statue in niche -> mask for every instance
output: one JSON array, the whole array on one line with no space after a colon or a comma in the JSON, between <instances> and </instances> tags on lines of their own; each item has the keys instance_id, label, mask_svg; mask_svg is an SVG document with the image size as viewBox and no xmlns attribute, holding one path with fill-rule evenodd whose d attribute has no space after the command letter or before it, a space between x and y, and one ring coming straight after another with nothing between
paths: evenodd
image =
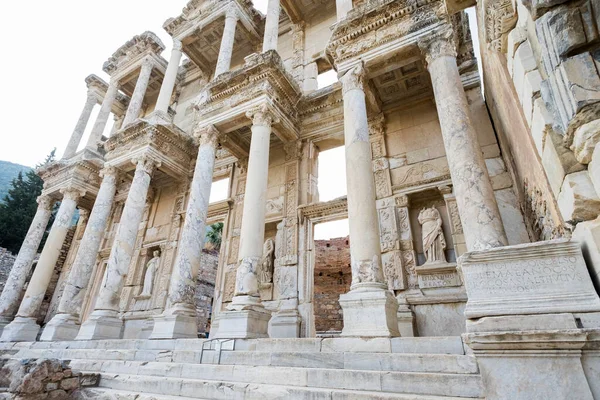
<instances>
[{"instance_id":1,"label":"statue in niche","mask_svg":"<svg viewBox=\"0 0 600 400\"><path fill-rule=\"evenodd\" d=\"M151 297L154 286L154 282L157 270L160 264L160 253L157 249L153 253L153 257L146 265L146 270L144 279L144 283L142 291L138 297L142 299Z\"/></svg>"},{"instance_id":2,"label":"statue in niche","mask_svg":"<svg viewBox=\"0 0 600 400\"><path fill-rule=\"evenodd\" d=\"M263 249L263 256L258 274L258 280L260 285L264 285L272 283L273 277L274 266L275 256L275 241L272 239L267 239L264 244Z\"/></svg>"},{"instance_id":3,"label":"statue in niche","mask_svg":"<svg viewBox=\"0 0 600 400\"><path fill-rule=\"evenodd\" d=\"M447 261L445 256L446 242L442 228L442 220L439 212L436 208L432 207L430 208L422 209L419 214L418 220L422 227L422 233L423 247L426 258L426 264L442 263L446 263Z\"/></svg>"}]
</instances>

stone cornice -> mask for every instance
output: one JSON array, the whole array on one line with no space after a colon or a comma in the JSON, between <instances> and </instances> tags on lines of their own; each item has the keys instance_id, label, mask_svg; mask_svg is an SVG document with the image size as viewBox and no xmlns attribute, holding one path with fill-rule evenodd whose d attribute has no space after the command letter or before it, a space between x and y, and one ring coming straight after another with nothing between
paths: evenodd
<instances>
[{"instance_id":1,"label":"stone cornice","mask_svg":"<svg viewBox=\"0 0 600 400\"><path fill-rule=\"evenodd\" d=\"M310 204L298 207L298 216L301 222L305 219L309 219L315 221L322 219L327 219L327 217L340 218L347 216L348 210L347 197L344 196L330 201Z\"/></svg>"},{"instance_id":2,"label":"stone cornice","mask_svg":"<svg viewBox=\"0 0 600 400\"><path fill-rule=\"evenodd\" d=\"M343 98L341 88L341 83L336 83L325 88L318 90L307 95L302 98L298 106L299 114L302 117L318 112L327 110L331 108L338 108L343 102Z\"/></svg>"},{"instance_id":3,"label":"stone cornice","mask_svg":"<svg viewBox=\"0 0 600 400\"><path fill-rule=\"evenodd\" d=\"M112 75L124 65L128 63L132 60L140 56L147 54L153 54L160 59L160 54L165 50L165 46L159 38L154 33L147 31L140 35L135 36L118 49L103 65L103 70L110 75Z\"/></svg>"}]
</instances>

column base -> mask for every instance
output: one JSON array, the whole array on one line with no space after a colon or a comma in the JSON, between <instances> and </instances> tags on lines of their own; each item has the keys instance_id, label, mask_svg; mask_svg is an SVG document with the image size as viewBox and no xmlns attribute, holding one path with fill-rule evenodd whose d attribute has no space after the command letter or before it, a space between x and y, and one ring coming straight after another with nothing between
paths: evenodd
<instances>
[{"instance_id":1,"label":"column base","mask_svg":"<svg viewBox=\"0 0 600 400\"><path fill-rule=\"evenodd\" d=\"M101 340L120 339L122 331L123 324L122 320L118 317L116 312L103 310L101 311L94 311L90 316L88 320L82 324L78 334L75 340Z\"/></svg>"},{"instance_id":2,"label":"column base","mask_svg":"<svg viewBox=\"0 0 600 400\"><path fill-rule=\"evenodd\" d=\"M154 316L154 327L149 339L168 339L191 338L198 338L198 329L196 316L189 313L183 312L175 309L166 310L162 315Z\"/></svg>"},{"instance_id":3,"label":"column base","mask_svg":"<svg viewBox=\"0 0 600 400\"><path fill-rule=\"evenodd\" d=\"M228 307L228 311L223 311L218 318L218 331L214 338L221 339L228 339L241 338L246 339L265 338L269 337L268 332L269 322L271 315L260 302L260 298L249 296L236 296Z\"/></svg>"},{"instance_id":4,"label":"column base","mask_svg":"<svg viewBox=\"0 0 600 400\"><path fill-rule=\"evenodd\" d=\"M157 111L155 110L147 117L145 119L149 124L156 125L172 125L173 123L173 117L168 113L161 111Z\"/></svg>"},{"instance_id":5,"label":"column base","mask_svg":"<svg viewBox=\"0 0 600 400\"><path fill-rule=\"evenodd\" d=\"M5 342L32 342L36 341L40 328L35 319L27 317L17 317L12 322L4 327L0 341Z\"/></svg>"},{"instance_id":6,"label":"column base","mask_svg":"<svg viewBox=\"0 0 600 400\"><path fill-rule=\"evenodd\" d=\"M344 326L341 336L348 337L396 337L400 336L397 314L398 308L398 303L396 299L390 291L374 287L364 286L355 285L355 288L348 293L341 295L339 302L343 310Z\"/></svg>"},{"instance_id":7,"label":"column base","mask_svg":"<svg viewBox=\"0 0 600 400\"><path fill-rule=\"evenodd\" d=\"M70 341L76 338L80 329L80 326L78 318L69 314L56 314L48 323L45 327L40 338L40 341Z\"/></svg>"},{"instance_id":8,"label":"column base","mask_svg":"<svg viewBox=\"0 0 600 400\"><path fill-rule=\"evenodd\" d=\"M285 310L275 313L272 317L270 323L270 332L269 337L274 338L299 338L300 330L301 318L297 310Z\"/></svg>"},{"instance_id":9,"label":"column base","mask_svg":"<svg viewBox=\"0 0 600 400\"><path fill-rule=\"evenodd\" d=\"M12 320L12 318L3 316L0 316L0 336L2 335L4 328L8 325L9 325Z\"/></svg>"}]
</instances>

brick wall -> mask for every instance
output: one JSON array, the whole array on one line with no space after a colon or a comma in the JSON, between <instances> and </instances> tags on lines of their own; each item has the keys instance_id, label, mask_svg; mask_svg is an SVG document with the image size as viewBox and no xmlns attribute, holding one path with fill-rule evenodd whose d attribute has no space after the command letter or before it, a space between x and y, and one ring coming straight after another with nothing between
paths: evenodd
<instances>
[{"instance_id":1,"label":"brick wall","mask_svg":"<svg viewBox=\"0 0 600 400\"><path fill-rule=\"evenodd\" d=\"M208 324L211 316L217 270L218 264L218 251L214 250L203 250L200 268L198 275L195 297L196 301L197 315L198 332L208 332L209 330Z\"/></svg>"},{"instance_id":2,"label":"brick wall","mask_svg":"<svg viewBox=\"0 0 600 400\"><path fill-rule=\"evenodd\" d=\"M341 331L343 327L343 316L341 308L339 304L339 295L349 292L351 283L351 273L350 258L349 237L326 240L315 240L314 301L315 327L317 332L337 331Z\"/></svg>"}]
</instances>

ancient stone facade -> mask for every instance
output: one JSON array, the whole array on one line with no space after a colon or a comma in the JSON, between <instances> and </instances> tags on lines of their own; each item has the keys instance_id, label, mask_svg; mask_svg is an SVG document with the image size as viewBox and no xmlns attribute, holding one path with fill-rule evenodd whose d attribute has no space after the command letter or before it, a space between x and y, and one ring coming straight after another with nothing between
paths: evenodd
<instances>
[{"instance_id":1,"label":"ancient stone facade","mask_svg":"<svg viewBox=\"0 0 600 400\"><path fill-rule=\"evenodd\" d=\"M247 0L191 0L180 14L163 25L174 41L168 61L161 56L166 46L150 31L126 41L104 64L109 83L93 75L87 79L88 99L62 159L38 171L45 183L37 213L0 298L3 347L24 358L55 342L60 356L101 357L97 352L118 347L137 370L118 364L80 363L81 368L116 373L103 378L107 389L219 398L220 378L243 398L313 396L313 388L327 398L347 398L347 390L375 392L497 399L599 399L600 300L598 296L600 203L597 165L599 92L597 6L596 1L492 0L270 0L264 16ZM338 297L344 323L339 338L317 339L318 317L314 225L347 218L349 222L350 288ZM206 225L224 223L213 298L209 341L198 341L197 281L214 268L202 258ZM345 146L347 196L326 202L318 201L318 153L339 146ZM62 267L50 321L37 321L77 208L88 216L79 222L77 239ZM61 206L24 295L19 299L54 202ZM229 178L228 199L209 204L212 182ZM182 380L156 385L144 362L159 362L159 371ZM95 105L101 107L84 150L76 151ZM335 70L340 81L319 89L319 73ZM480 32L470 32L466 8L476 6ZM472 35L480 37L483 71L479 76ZM412 362L414 353L434 353L432 364ZM387 353L399 353L408 371L399 372ZM301 351L317 353L320 361L293 355ZM113 133L104 132L110 115L117 121ZM235 368L209 368L205 364L235 363Z\"/></svg>"},{"instance_id":2,"label":"ancient stone facade","mask_svg":"<svg viewBox=\"0 0 600 400\"><path fill-rule=\"evenodd\" d=\"M0 291L4 289L5 284L7 280L16 258L17 257L4 248L0 248Z\"/></svg>"}]
</instances>

